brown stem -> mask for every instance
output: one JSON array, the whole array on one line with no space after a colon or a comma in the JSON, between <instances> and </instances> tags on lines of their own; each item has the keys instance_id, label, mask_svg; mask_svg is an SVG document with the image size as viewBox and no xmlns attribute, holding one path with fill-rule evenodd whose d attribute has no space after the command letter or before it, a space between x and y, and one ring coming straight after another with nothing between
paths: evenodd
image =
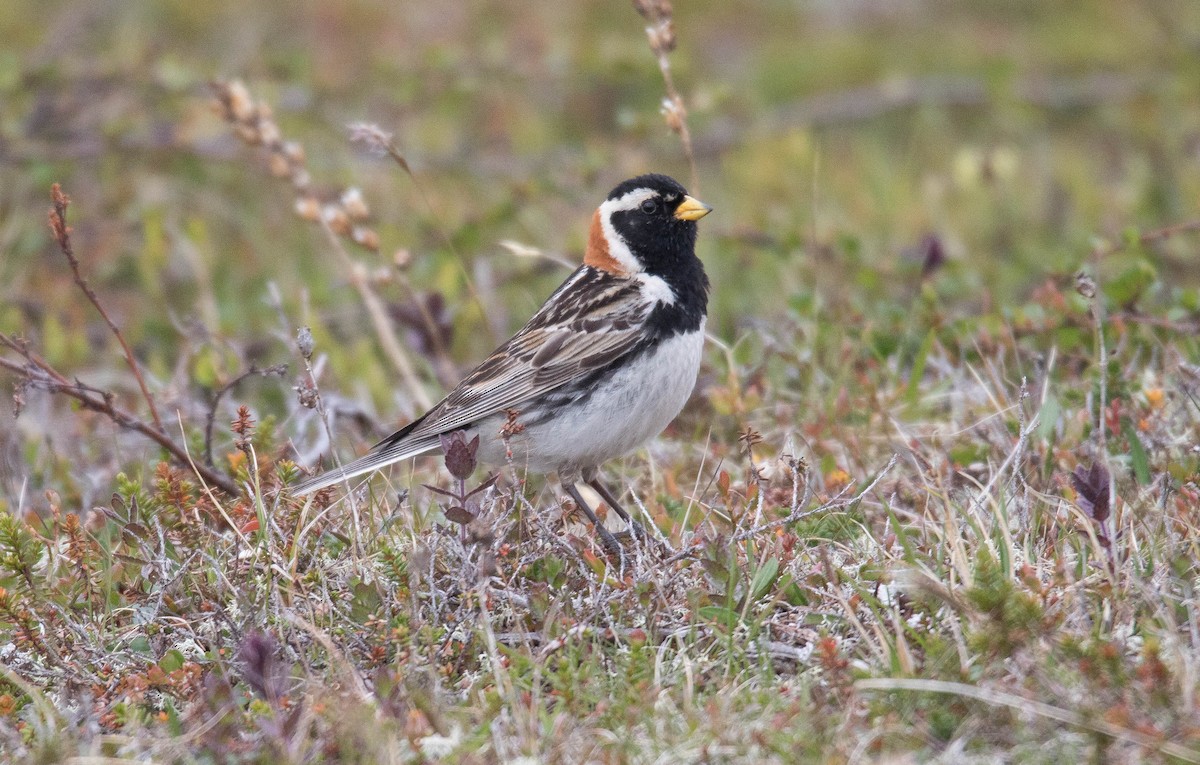
<instances>
[{"instance_id":1,"label":"brown stem","mask_svg":"<svg viewBox=\"0 0 1200 765\"><path fill-rule=\"evenodd\" d=\"M1138 238L1138 242L1143 245L1167 239L1181 233L1200 231L1200 220L1193 220L1167 226L1141 234ZM1127 244L1123 241L1112 244L1108 244L1098 247L1093 251L1093 255L1098 258L1112 255L1125 249Z\"/></svg>"},{"instance_id":2,"label":"brown stem","mask_svg":"<svg viewBox=\"0 0 1200 765\"><path fill-rule=\"evenodd\" d=\"M413 364L396 335L382 301L369 282L364 268L353 260L339 238L323 218L320 223L350 283L359 294L384 353L399 373L417 404L424 410L431 409L433 404L416 374Z\"/></svg>"},{"instance_id":3,"label":"brown stem","mask_svg":"<svg viewBox=\"0 0 1200 765\"><path fill-rule=\"evenodd\" d=\"M244 380L255 375L269 376L273 375L281 377L287 373L288 368L287 364L281 364L261 369L252 364L248 370L238 375L215 392L211 401L205 424L204 457L205 464L211 468L214 464L212 449L212 437L216 413L222 398L231 390Z\"/></svg>"},{"instance_id":4,"label":"brown stem","mask_svg":"<svg viewBox=\"0 0 1200 765\"><path fill-rule=\"evenodd\" d=\"M149 408L155 427L162 433L163 427L156 406L129 345L120 330L112 320L87 282L81 275L79 262L74 254L70 238L71 229L66 222L66 212L70 202L69 198L61 189L60 185L56 183L51 186L53 205L49 215L50 227L61 250L68 261L76 284L86 296L102 317L122 347L127 364L135 377Z\"/></svg>"},{"instance_id":5,"label":"brown stem","mask_svg":"<svg viewBox=\"0 0 1200 765\"><path fill-rule=\"evenodd\" d=\"M699 192L699 181L690 131L687 124L687 111L683 100L674 83L668 54L675 49L676 41L673 22L673 9L670 0L633 0L634 8L650 23L645 29L650 48L657 60L664 82L667 97L664 102L663 110L668 126L679 135L690 170L690 190L694 194Z\"/></svg>"},{"instance_id":6,"label":"brown stem","mask_svg":"<svg viewBox=\"0 0 1200 765\"><path fill-rule=\"evenodd\" d=\"M22 375L28 383L53 393L61 393L75 400L85 409L102 414L121 428L142 434L159 445L174 457L180 464L191 467L200 478L234 496L240 493L238 486L230 477L206 465L192 462L183 447L171 440L162 430L142 421L114 405L114 396L111 392L94 388L77 380L73 382L52 367L47 361L31 351L24 344L0 332L0 345L9 348L25 358L27 363L23 364L0 356L0 367Z\"/></svg>"},{"instance_id":7,"label":"brown stem","mask_svg":"<svg viewBox=\"0 0 1200 765\"><path fill-rule=\"evenodd\" d=\"M379 138L383 149L408 176L416 189L435 229L457 261L467 289L473 301L477 304L486 320L489 313L475 285L467 266L466 260L458 250L451 238L438 220L434 206L424 187L393 140L380 133ZM428 321L431 335L439 353L445 353L437 336L435 324L430 317ZM489 324L490 329L496 334L497 328ZM450 358L446 353L445 358Z\"/></svg>"}]
</instances>

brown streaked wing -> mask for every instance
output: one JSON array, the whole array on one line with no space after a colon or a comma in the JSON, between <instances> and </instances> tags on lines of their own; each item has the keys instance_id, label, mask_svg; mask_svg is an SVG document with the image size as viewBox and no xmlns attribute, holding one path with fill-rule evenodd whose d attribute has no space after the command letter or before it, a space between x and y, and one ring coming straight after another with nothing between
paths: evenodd
<instances>
[{"instance_id":1,"label":"brown streaked wing","mask_svg":"<svg viewBox=\"0 0 1200 765\"><path fill-rule=\"evenodd\" d=\"M638 282L598 271L585 265L561 287L527 324L468 375L458 387L443 399L405 440L458 430L482 418L510 409L520 410L524 403L568 383L578 375L611 363L634 349L643 339L642 326L652 304L643 296Z\"/></svg>"}]
</instances>

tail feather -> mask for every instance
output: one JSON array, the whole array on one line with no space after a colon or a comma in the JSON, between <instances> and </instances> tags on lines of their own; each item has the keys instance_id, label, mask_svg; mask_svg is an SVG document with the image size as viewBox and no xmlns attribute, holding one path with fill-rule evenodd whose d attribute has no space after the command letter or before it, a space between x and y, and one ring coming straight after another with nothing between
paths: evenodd
<instances>
[{"instance_id":1,"label":"tail feather","mask_svg":"<svg viewBox=\"0 0 1200 765\"><path fill-rule=\"evenodd\" d=\"M393 463L421 455L440 447L440 439L436 435L412 441L395 442L390 438L382 442L365 455L343 466L307 479L291 487L291 493L297 496L311 493L319 490L379 469Z\"/></svg>"}]
</instances>

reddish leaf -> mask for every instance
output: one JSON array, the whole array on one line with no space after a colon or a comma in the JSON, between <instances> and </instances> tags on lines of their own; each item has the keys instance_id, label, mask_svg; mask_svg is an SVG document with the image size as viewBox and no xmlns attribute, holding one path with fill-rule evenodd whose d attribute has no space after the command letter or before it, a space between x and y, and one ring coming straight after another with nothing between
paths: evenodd
<instances>
[{"instance_id":1,"label":"reddish leaf","mask_svg":"<svg viewBox=\"0 0 1200 765\"><path fill-rule=\"evenodd\" d=\"M1081 466L1077 467L1071 476L1072 484L1079 496L1077 501L1080 507L1097 522L1104 522L1110 514L1110 474L1104 466L1098 462L1092 465L1090 469L1086 470Z\"/></svg>"},{"instance_id":2,"label":"reddish leaf","mask_svg":"<svg viewBox=\"0 0 1200 765\"><path fill-rule=\"evenodd\" d=\"M448 520L462 525L466 525L474 521L476 517L463 507L457 506L452 506L444 510L444 514Z\"/></svg>"},{"instance_id":3,"label":"reddish leaf","mask_svg":"<svg viewBox=\"0 0 1200 765\"><path fill-rule=\"evenodd\" d=\"M274 637L266 633L252 632L244 638L238 648L238 656L243 666L243 678L254 691L272 704L276 703L285 688L286 675L275 658L275 653L278 647Z\"/></svg>"},{"instance_id":4,"label":"reddish leaf","mask_svg":"<svg viewBox=\"0 0 1200 765\"><path fill-rule=\"evenodd\" d=\"M928 234L919 245L919 251L922 257L922 277L927 278L941 268L947 260L944 246L940 238L933 234Z\"/></svg>"},{"instance_id":5,"label":"reddish leaf","mask_svg":"<svg viewBox=\"0 0 1200 765\"><path fill-rule=\"evenodd\" d=\"M460 480L466 480L476 468L476 453L479 443L479 436L475 436L471 441L467 441L463 431L456 431L449 434L440 435L441 444L445 457L445 463L448 470L454 477Z\"/></svg>"}]
</instances>

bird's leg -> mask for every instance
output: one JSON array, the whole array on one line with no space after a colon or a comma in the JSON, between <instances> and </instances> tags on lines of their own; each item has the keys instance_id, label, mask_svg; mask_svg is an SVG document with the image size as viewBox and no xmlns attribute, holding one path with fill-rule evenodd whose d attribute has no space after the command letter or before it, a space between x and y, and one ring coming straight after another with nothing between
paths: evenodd
<instances>
[{"instance_id":1,"label":"bird's leg","mask_svg":"<svg viewBox=\"0 0 1200 765\"><path fill-rule=\"evenodd\" d=\"M627 524L631 535L646 538L646 533L639 523L633 520L626 510L620 504L613 493L601 482L596 474L585 477L587 484L595 490L610 508L616 512Z\"/></svg>"},{"instance_id":2,"label":"bird's leg","mask_svg":"<svg viewBox=\"0 0 1200 765\"><path fill-rule=\"evenodd\" d=\"M602 524L593 511L584 500L573 482L563 481L562 487L586 516L593 525L605 548L612 554L623 560L621 545L608 529Z\"/></svg>"},{"instance_id":3,"label":"bird's leg","mask_svg":"<svg viewBox=\"0 0 1200 765\"><path fill-rule=\"evenodd\" d=\"M582 470L583 480L598 493L608 506L614 510L627 524L631 535L646 538L645 530L633 519L620 503L615 495L600 481L598 468L592 467Z\"/></svg>"}]
</instances>

